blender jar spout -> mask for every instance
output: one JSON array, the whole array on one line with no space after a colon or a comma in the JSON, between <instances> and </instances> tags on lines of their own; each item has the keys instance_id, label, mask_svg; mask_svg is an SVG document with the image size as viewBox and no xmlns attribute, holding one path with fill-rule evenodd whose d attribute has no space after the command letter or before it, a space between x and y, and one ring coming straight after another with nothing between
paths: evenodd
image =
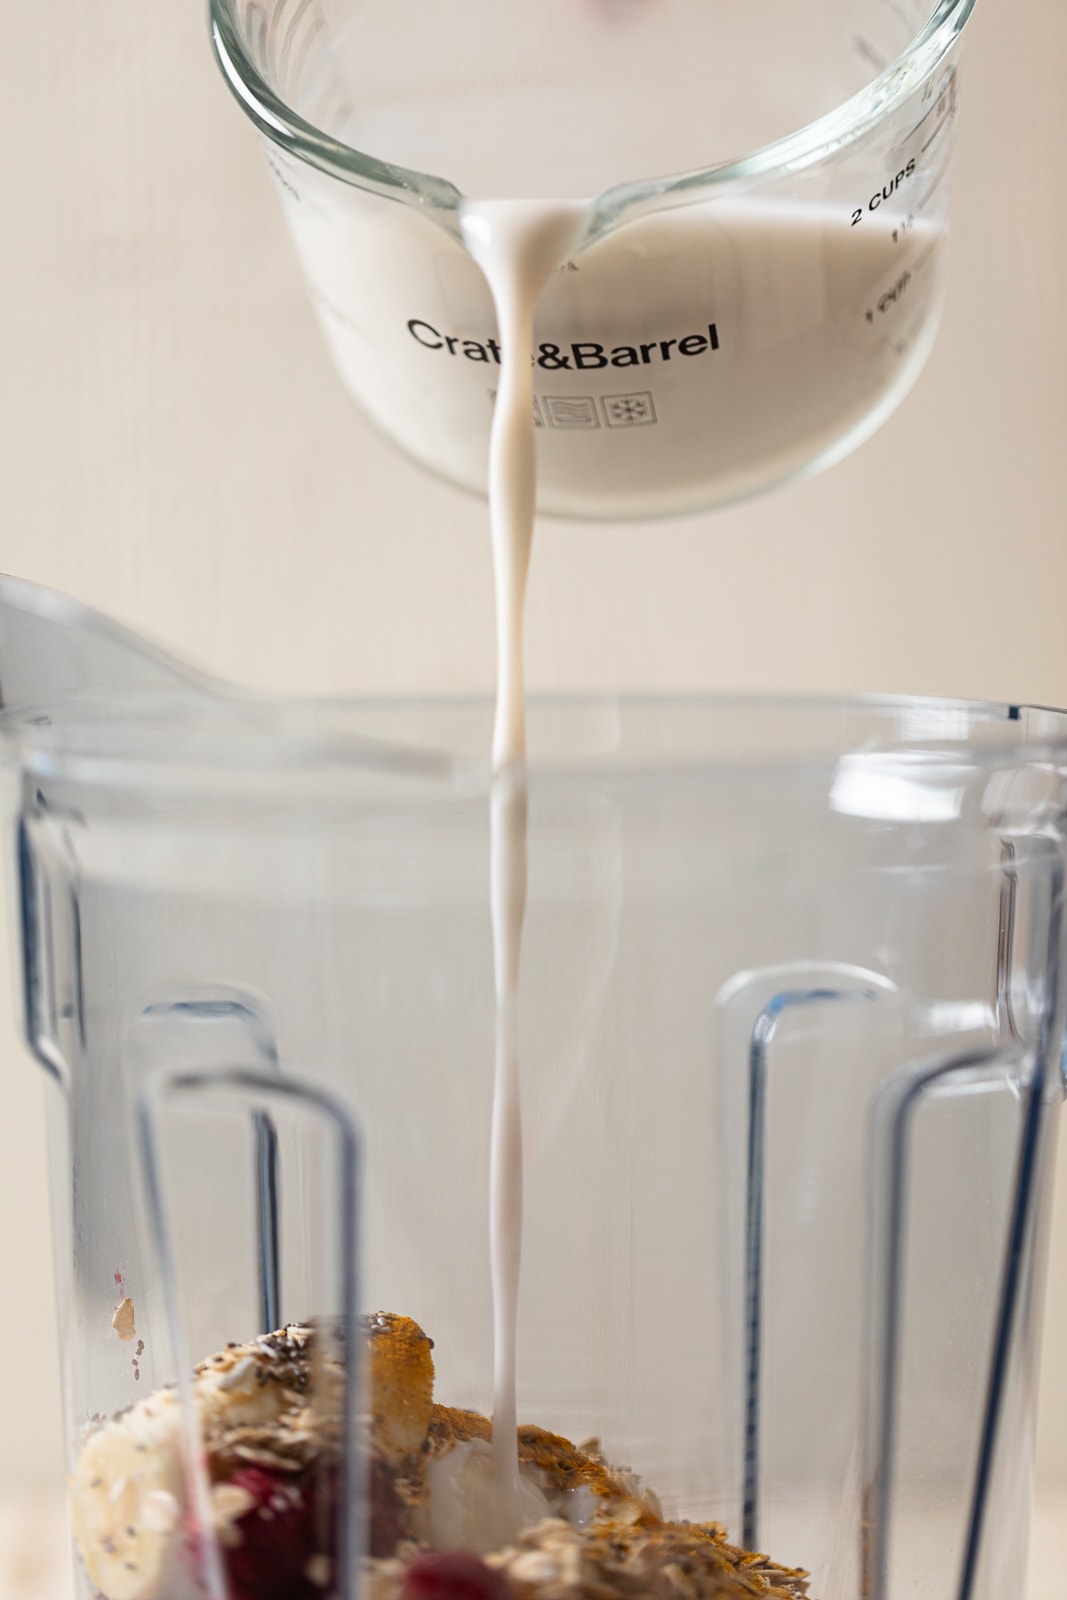
<instances>
[{"instance_id":1,"label":"blender jar spout","mask_svg":"<svg viewBox=\"0 0 1067 1600\"><path fill-rule=\"evenodd\" d=\"M51 590L5 576L0 579L0 729L31 725L46 726L58 711L65 717L98 716L105 705L117 710L120 705L154 696L204 699L213 693L211 682L94 610Z\"/></svg>"}]
</instances>

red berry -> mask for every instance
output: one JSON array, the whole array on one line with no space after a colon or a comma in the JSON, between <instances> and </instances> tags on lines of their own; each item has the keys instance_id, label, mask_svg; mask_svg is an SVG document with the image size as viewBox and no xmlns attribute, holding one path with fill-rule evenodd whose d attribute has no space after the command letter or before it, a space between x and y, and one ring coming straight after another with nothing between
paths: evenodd
<instances>
[{"instance_id":1,"label":"red berry","mask_svg":"<svg viewBox=\"0 0 1067 1600\"><path fill-rule=\"evenodd\" d=\"M473 1554L459 1550L427 1551L416 1557L404 1570L401 1600L511 1600L511 1589L506 1577Z\"/></svg>"},{"instance_id":2,"label":"red berry","mask_svg":"<svg viewBox=\"0 0 1067 1600\"><path fill-rule=\"evenodd\" d=\"M397 1492L394 1476L387 1464L375 1454L368 1463L366 1485L368 1517L368 1530L367 1535L370 1554L375 1557L388 1557L393 1555L399 1541L410 1534L410 1513Z\"/></svg>"},{"instance_id":3,"label":"red berry","mask_svg":"<svg viewBox=\"0 0 1067 1600\"><path fill-rule=\"evenodd\" d=\"M229 1481L252 1497L253 1505L231 1525L235 1543L222 1547L232 1600L309 1600L313 1591L305 1572L316 1547L314 1484L306 1484L293 1477L252 1465L238 1470Z\"/></svg>"},{"instance_id":4,"label":"red berry","mask_svg":"<svg viewBox=\"0 0 1067 1600\"><path fill-rule=\"evenodd\" d=\"M228 1584L227 1600L325 1600L321 1577L316 1585L308 1576L309 1564L318 1552L326 1551L332 1559L337 1527L339 1484L336 1467L313 1469L299 1476L250 1465L238 1469L226 1483L242 1490L252 1501L247 1510L233 1520L220 1547ZM397 1491L393 1473L376 1455L367 1464L368 1539L371 1555L392 1556L400 1539L410 1536L410 1513ZM195 1558L196 1538L190 1529L191 1549Z\"/></svg>"}]
</instances>

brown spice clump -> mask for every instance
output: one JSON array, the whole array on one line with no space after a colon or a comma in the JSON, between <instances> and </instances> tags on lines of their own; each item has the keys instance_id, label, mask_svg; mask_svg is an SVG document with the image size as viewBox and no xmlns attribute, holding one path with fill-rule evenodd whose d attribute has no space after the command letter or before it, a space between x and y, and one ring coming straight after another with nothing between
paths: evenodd
<instances>
[{"instance_id":1,"label":"brown spice clump","mask_svg":"<svg viewBox=\"0 0 1067 1600\"><path fill-rule=\"evenodd\" d=\"M368 1376L373 1408L372 1427L376 1447L386 1460L397 1461L421 1449L431 1420L434 1368L431 1353L434 1343L412 1319L378 1311L365 1319Z\"/></svg>"},{"instance_id":2,"label":"brown spice clump","mask_svg":"<svg viewBox=\"0 0 1067 1600\"><path fill-rule=\"evenodd\" d=\"M492 1435L492 1424L488 1419L475 1412L436 1404L432 1405L427 1434L428 1454L441 1455L458 1443L466 1443L473 1439L490 1440Z\"/></svg>"},{"instance_id":3,"label":"brown spice clump","mask_svg":"<svg viewBox=\"0 0 1067 1600\"><path fill-rule=\"evenodd\" d=\"M521 1600L744 1600L757 1596L767 1600L800 1600L807 1592L806 1573L778 1566L763 1555L742 1551L728 1544L719 1525L657 1522L647 1518L631 1522L610 1517L579 1529L562 1520L549 1519L522 1535L515 1548L489 1557L489 1563L505 1573Z\"/></svg>"},{"instance_id":4,"label":"brown spice clump","mask_svg":"<svg viewBox=\"0 0 1067 1600\"><path fill-rule=\"evenodd\" d=\"M579 1529L563 1519L549 1518L523 1533L513 1546L485 1557L488 1565L504 1577L517 1600L806 1600L808 1574L779 1566L765 1556L731 1547L720 1526L634 1520L607 1516ZM366 1587L371 1600L403 1600L406 1569L421 1553L410 1545L394 1558L366 1563Z\"/></svg>"},{"instance_id":5,"label":"brown spice clump","mask_svg":"<svg viewBox=\"0 0 1067 1600\"><path fill-rule=\"evenodd\" d=\"M524 1425L518 1431L520 1463L540 1469L555 1490L566 1492L584 1487L602 1499L634 1501L641 1506L639 1521L658 1517L658 1506L630 1475L608 1467L598 1453L584 1450L564 1438L532 1425Z\"/></svg>"}]
</instances>

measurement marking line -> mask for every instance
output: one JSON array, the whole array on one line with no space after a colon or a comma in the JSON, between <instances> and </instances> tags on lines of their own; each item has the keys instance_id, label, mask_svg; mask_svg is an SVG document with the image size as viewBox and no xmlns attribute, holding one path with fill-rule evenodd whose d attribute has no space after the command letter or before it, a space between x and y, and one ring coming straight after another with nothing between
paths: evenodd
<instances>
[{"instance_id":1,"label":"measurement marking line","mask_svg":"<svg viewBox=\"0 0 1067 1600\"><path fill-rule=\"evenodd\" d=\"M912 269L913 273L918 273L924 266L936 249L940 241L936 240L928 246L916 260Z\"/></svg>"},{"instance_id":2,"label":"measurement marking line","mask_svg":"<svg viewBox=\"0 0 1067 1600\"><path fill-rule=\"evenodd\" d=\"M940 113L943 95L941 95L904 137L895 148L902 149L911 142L933 115Z\"/></svg>"},{"instance_id":3,"label":"measurement marking line","mask_svg":"<svg viewBox=\"0 0 1067 1600\"><path fill-rule=\"evenodd\" d=\"M945 174L945 169L943 166L936 174L932 183L925 192L916 207L916 211L923 212L928 201L940 185Z\"/></svg>"},{"instance_id":4,"label":"measurement marking line","mask_svg":"<svg viewBox=\"0 0 1067 1600\"><path fill-rule=\"evenodd\" d=\"M940 112L946 96L954 94L956 79L954 68L951 77L946 81L934 102L896 147L900 149L910 142L932 116ZM953 103L951 110L956 109Z\"/></svg>"},{"instance_id":5,"label":"measurement marking line","mask_svg":"<svg viewBox=\"0 0 1067 1600\"><path fill-rule=\"evenodd\" d=\"M952 114L950 110L943 118L935 131L921 148L920 155L924 155L950 124Z\"/></svg>"}]
</instances>

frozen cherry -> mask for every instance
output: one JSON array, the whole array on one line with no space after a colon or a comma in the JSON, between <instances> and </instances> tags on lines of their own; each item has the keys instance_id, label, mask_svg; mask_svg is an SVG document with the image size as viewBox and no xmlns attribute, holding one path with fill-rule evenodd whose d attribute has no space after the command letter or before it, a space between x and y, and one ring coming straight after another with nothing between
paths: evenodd
<instances>
[{"instance_id":1,"label":"frozen cherry","mask_svg":"<svg viewBox=\"0 0 1067 1600\"><path fill-rule=\"evenodd\" d=\"M381 1458L375 1455L370 1458L367 1469L367 1493L369 1524L368 1537L370 1554L375 1557L392 1556L400 1540L410 1534L410 1516L397 1490L393 1473Z\"/></svg>"},{"instance_id":2,"label":"frozen cherry","mask_svg":"<svg viewBox=\"0 0 1067 1600\"><path fill-rule=\"evenodd\" d=\"M402 1600L511 1600L511 1588L505 1576L471 1553L458 1550L427 1551L416 1557L404 1571L402 1587Z\"/></svg>"},{"instance_id":3,"label":"frozen cherry","mask_svg":"<svg viewBox=\"0 0 1067 1600\"><path fill-rule=\"evenodd\" d=\"M294 1478L251 1465L236 1472L229 1481L252 1498L252 1506L234 1522L232 1530L236 1542L223 1548L231 1600L302 1600L313 1592L305 1574L315 1547L314 1494Z\"/></svg>"}]
</instances>

